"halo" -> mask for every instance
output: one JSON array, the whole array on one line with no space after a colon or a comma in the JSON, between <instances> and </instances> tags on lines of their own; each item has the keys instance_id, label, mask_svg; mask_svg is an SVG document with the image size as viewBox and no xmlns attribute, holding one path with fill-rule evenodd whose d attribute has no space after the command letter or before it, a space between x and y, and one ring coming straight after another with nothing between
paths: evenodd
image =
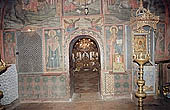
<instances>
[{"instance_id":1,"label":"halo","mask_svg":"<svg viewBox=\"0 0 170 110\"><path fill-rule=\"evenodd\" d=\"M49 36L52 37L56 36L56 31L54 30L50 30L48 33Z\"/></svg>"},{"instance_id":2,"label":"halo","mask_svg":"<svg viewBox=\"0 0 170 110\"><path fill-rule=\"evenodd\" d=\"M116 26L112 26L110 29L110 32L113 33L113 31L111 30L115 29L116 33L118 32L118 28Z\"/></svg>"}]
</instances>

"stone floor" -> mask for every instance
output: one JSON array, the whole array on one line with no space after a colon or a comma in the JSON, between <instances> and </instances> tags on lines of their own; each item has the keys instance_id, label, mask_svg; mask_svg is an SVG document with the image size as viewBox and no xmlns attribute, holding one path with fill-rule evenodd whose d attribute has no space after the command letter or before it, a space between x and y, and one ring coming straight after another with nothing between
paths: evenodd
<instances>
[{"instance_id":1,"label":"stone floor","mask_svg":"<svg viewBox=\"0 0 170 110\"><path fill-rule=\"evenodd\" d=\"M86 69L88 70L84 71L83 70L78 72L75 72L74 74L75 80L74 78L75 83L74 85L75 89L74 87L76 93L82 93L95 92L99 91L99 73L98 71L94 71Z\"/></svg>"},{"instance_id":2,"label":"stone floor","mask_svg":"<svg viewBox=\"0 0 170 110\"><path fill-rule=\"evenodd\" d=\"M84 94L76 94L73 99L72 101L60 102L56 102L32 103L21 103L16 106L8 106L7 105L6 110L170 110L170 101L166 101L162 99L152 101L148 101L150 102L144 104L144 108L138 108L135 104L130 98L119 99L111 100L103 100L100 98L99 98L97 94L93 93L93 94L90 98L89 95L90 94L86 94L82 93ZM85 98L88 97L89 97L89 98Z\"/></svg>"}]
</instances>

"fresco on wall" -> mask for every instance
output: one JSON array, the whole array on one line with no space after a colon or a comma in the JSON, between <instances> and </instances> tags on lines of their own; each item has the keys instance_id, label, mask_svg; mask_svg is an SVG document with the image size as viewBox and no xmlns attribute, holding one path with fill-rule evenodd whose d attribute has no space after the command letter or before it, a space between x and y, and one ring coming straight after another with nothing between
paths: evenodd
<instances>
[{"instance_id":1,"label":"fresco on wall","mask_svg":"<svg viewBox=\"0 0 170 110\"><path fill-rule=\"evenodd\" d=\"M130 75L128 74L113 74L105 73L105 80L104 78L105 82L105 87L104 87L105 89L104 90L105 94L111 95L112 94L116 95L116 94L118 95L131 92L131 84L132 86L131 82L132 80Z\"/></svg>"},{"instance_id":2,"label":"fresco on wall","mask_svg":"<svg viewBox=\"0 0 170 110\"><path fill-rule=\"evenodd\" d=\"M106 59L107 69L112 70L114 72L125 72L125 62L124 57L125 59L124 54L124 26L122 25L117 25L115 26L107 26L105 27L106 35Z\"/></svg>"},{"instance_id":3,"label":"fresco on wall","mask_svg":"<svg viewBox=\"0 0 170 110\"><path fill-rule=\"evenodd\" d=\"M138 1L136 0L104 0L105 14L116 17L117 18L121 20L129 20L130 18L131 9L134 9L138 7Z\"/></svg>"},{"instance_id":4,"label":"fresco on wall","mask_svg":"<svg viewBox=\"0 0 170 110\"><path fill-rule=\"evenodd\" d=\"M158 26L157 31L155 37L155 59L163 58L165 55L165 26L167 26L163 23L159 23Z\"/></svg>"},{"instance_id":5,"label":"fresco on wall","mask_svg":"<svg viewBox=\"0 0 170 110\"><path fill-rule=\"evenodd\" d=\"M36 100L40 101L45 100L54 100L52 101L59 99L66 98L68 94L67 89L67 80L65 75L55 76L49 76L35 75L19 74L18 85L19 85L19 89L18 91L20 100L34 101Z\"/></svg>"},{"instance_id":6,"label":"fresco on wall","mask_svg":"<svg viewBox=\"0 0 170 110\"><path fill-rule=\"evenodd\" d=\"M158 16L160 16L160 20L164 20L165 18L165 10L164 1L162 0L143 0L143 5L145 8L150 10L151 12L152 13L153 13Z\"/></svg>"},{"instance_id":7,"label":"fresco on wall","mask_svg":"<svg viewBox=\"0 0 170 110\"><path fill-rule=\"evenodd\" d=\"M7 31L3 33L3 42L4 54L5 62L8 64L15 64L16 60L15 52L16 50L16 43L15 32L13 31Z\"/></svg>"},{"instance_id":8,"label":"fresco on wall","mask_svg":"<svg viewBox=\"0 0 170 110\"><path fill-rule=\"evenodd\" d=\"M45 71L50 72L58 71L62 71L62 60L63 62L62 57L62 33L61 29L46 29L44 30L45 38Z\"/></svg>"},{"instance_id":9,"label":"fresco on wall","mask_svg":"<svg viewBox=\"0 0 170 110\"><path fill-rule=\"evenodd\" d=\"M3 43L2 39L2 35L0 30L0 53L2 58L2 41Z\"/></svg>"},{"instance_id":10,"label":"fresco on wall","mask_svg":"<svg viewBox=\"0 0 170 110\"><path fill-rule=\"evenodd\" d=\"M101 4L101 0L62 0L64 1L63 3L64 7L63 5L63 11L65 16L72 16L85 15L84 11L85 7L88 7L89 12L88 15L91 15L100 14Z\"/></svg>"},{"instance_id":11,"label":"fresco on wall","mask_svg":"<svg viewBox=\"0 0 170 110\"><path fill-rule=\"evenodd\" d=\"M169 41L168 48L168 56L170 56L170 43Z\"/></svg>"},{"instance_id":12,"label":"fresco on wall","mask_svg":"<svg viewBox=\"0 0 170 110\"><path fill-rule=\"evenodd\" d=\"M32 25L37 26L54 26L59 25L59 16L62 14L58 13L62 11L61 10L60 0L14 0L10 0L6 8L6 12L4 18L4 27L7 28L21 28L24 26Z\"/></svg>"},{"instance_id":13,"label":"fresco on wall","mask_svg":"<svg viewBox=\"0 0 170 110\"><path fill-rule=\"evenodd\" d=\"M136 10L139 6L139 1L141 0L104 0L104 5L105 9L104 11L107 16L111 16L106 19L106 20L111 21L112 18L116 19L123 20L127 21L130 20L131 12L135 12ZM143 0L143 7L150 10L152 14L153 13L156 13L154 14L159 15L161 20L164 20L165 18L165 8L164 4L162 0Z\"/></svg>"},{"instance_id":14,"label":"fresco on wall","mask_svg":"<svg viewBox=\"0 0 170 110\"><path fill-rule=\"evenodd\" d=\"M155 93L155 79L156 81L155 76L156 78L155 73L155 67L153 66L144 66L144 74L143 79L144 77L145 83L144 90L146 93L153 94ZM133 85L133 91L137 91L138 87L137 85L138 73L139 72L138 67L140 67L136 64L134 64L133 69L133 73L132 71L133 75L132 73L133 81L132 79Z\"/></svg>"},{"instance_id":15,"label":"fresco on wall","mask_svg":"<svg viewBox=\"0 0 170 110\"><path fill-rule=\"evenodd\" d=\"M95 17L91 18L93 17L89 18L85 17L84 19L89 22L90 22L90 27L89 25L88 29L101 33L99 34L102 34L102 28L103 18L101 17Z\"/></svg>"},{"instance_id":16,"label":"fresco on wall","mask_svg":"<svg viewBox=\"0 0 170 110\"><path fill-rule=\"evenodd\" d=\"M3 7L2 3L0 6L0 31L1 29L1 24L2 26L1 22L2 23L1 17L2 19L2 5ZM1 1L0 2L1 3Z\"/></svg>"},{"instance_id":17,"label":"fresco on wall","mask_svg":"<svg viewBox=\"0 0 170 110\"><path fill-rule=\"evenodd\" d=\"M133 91L137 91L137 86L138 88L137 84L138 72L138 65L135 63L133 63L132 74L132 89Z\"/></svg>"},{"instance_id":18,"label":"fresco on wall","mask_svg":"<svg viewBox=\"0 0 170 110\"><path fill-rule=\"evenodd\" d=\"M145 84L144 88L145 92L150 93L155 93L155 67L153 66L144 66L144 80L146 81Z\"/></svg>"},{"instance_id":19,"label":"fresco on wall","mask_svg":"<svg viewBox=\"0 0 170 110\"><path fill-rule=\"evenodd\" d=\"M84 28L92 30L101 34L102 34L102 33L103 17L99 16L95 16L91 17L79 17L75 18L77 17L72 18L68 19L70 18L64 18L63 23L64 28L65 30L65 34L68 35L69 33L73 33L72 32L77 30L81 28L81 29Z\"/></svg>"},{"instance_id":20,"label":"fresco on wall","mask_svg":"<svg viewBox=\"0 0 170 110\"><path fill-rule=\"evenodd\" d=\"M80 28L77 26L76 27L76 22L77 22L81 19L79 18L73 18L69 19L67 18L65 19L64 20L64 25L65 33L67 34L72 32L78 29Z\"/></svg>"}]
</instances>

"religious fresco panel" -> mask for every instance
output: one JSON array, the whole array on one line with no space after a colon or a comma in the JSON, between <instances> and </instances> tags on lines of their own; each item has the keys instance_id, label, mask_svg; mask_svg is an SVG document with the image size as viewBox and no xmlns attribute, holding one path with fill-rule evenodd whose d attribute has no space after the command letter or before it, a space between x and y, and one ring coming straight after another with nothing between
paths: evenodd
<instances>
[{"instance_id":1,"label":"religious fresco panel","mask_svg":"<svg viewBox=\"0 0 170 110\"><path fill-rule=\"evenodd\" d=\"M144 66L144 77L143 75L145 82L144 91L149 94L155 94L156 90L155 92L156 88L156 74L155 67L153 66ZM133 87L133 91L137 91L138 87L137 85L138 75L139 70L138 69L138 65L136 64L135 63L132 74L133 78L132 76L133 80L132 79Z\"/></svg>"},{"instance_id":2,"label":"religious fresco panel","mask_svg":"<svg viewBox=\"0 0 170 110\"><path fill-rule=\"evenodd\" d=\"M133 63L132 74L132 89L134 92L137 91L137 86L138 88L137 84L138 72L138 65L135 63Z\"/></svg>"},{"instance_id":3,"label":"religious fresco panel","mask_svg":"<svg viewBox=\"0 0 170 110\"><path fill-rule=\"evenodd\" d=\"M166 44L166 56L169 57L170 57L170 33L168 33L170 30L170 25L167 26L167 30L166 33L167 31Z\"/></svg>"},{"instance_id":4,"label":"religious fresco panel","mask_svg":"<svg viewBox=\"0 0 170 110\"><path fill-rule=\"evenodd\" d=\"M164 23L159 23L157 27L158 27L157 30L155 37L155 59L158 60L164 58L165 54L165 36L166 38L165 34L166 30L165 32L166 28L166 24Z\"/></svg>"},{"instance_id":5,"label":"religious fresco panel","mask_svg":"<svg viewBox=\"0 0 170 110\"><path fill-rule=\"evenodd\" d=\"M65 36L66 36L71 33L79 29L88 29L96 32L100 34L102 34L103 18L102 16L93 16L89 17L73 17L69 18L71 17L67 18L67 17L63 19L63 26L65 27L62 27L66 30L64 30Z\"/></svg>"},{"instance_id":6,"label":"religious fresco panel","mask_svg":"<svg viewBox=\"0 0 170 110\"><path fill-rule=\"evenodd\" d=\"M15 64L16 62L16 57L15 53L16 49L16 43L15 32L13 31L5 31L3 34L3 46L4 54L5 62L8 64Z\"/></svg>"},{"instance_id":7,"label":"religious fresco panel","mask_svg":"<svg viewBox=\"0 0 170 110\"><path fill-rule=\"evenodd\" d=\"M115 19L123 20L127 21L130 20L131 14L132 13L134 13L139 6L139 0L104 0L104 12L105 14L111 16L106 19L110 20L112 16L113 17L117 17ZM150 10L151 12L152 13L156 13L154 14L159 15L161 20L164 20L165 18L165 8L164 4L162 0L143 0L143 7Z\"/></svg>"},{"instance_id":8,"label":"religious fresco panel","mask_svg":"<svg viewBox=\"0 0 170 110\"><path fill-rule=\"evenodd\" d=\"M155 67L153 66L144 66L144 80L146 81L145 84L144 88L145 92L150 93L155 93Z\"/></svg>"},{"instance_id":9,"label":"religious fresco panel","mask_svg":"<svg viewBox=\"0 0 170 110\"><path fill-rule=\"evenodd\" d=\"M62 71L63 64L62 61L63 63L62 48L62 33L61 29L44 29L44 41L45 59L44 64L46 73L47 72L51 72Z\"/></svg>"},{"instance_id":10,"label":"religious fresco panel","mask_svg":"<svg viewBox=\"0 0 170 110\"><path fill-rule=\"evenodd\" d=\"M49 26L53 27L60 24L60 18L59 18L61 15L61 0L14 0L10 0L7 5L6 8L6 12L4 16L4 27L9 29L10 28L23 28L23 26L41 26L45 27Z\"/></svg>"},{"instance_id":11,"label":"religious fresco panel","mask_svg":"<svg viewBox=\"0 0 170 110\"><path fill-rule=\"evenodd\" d=\"M131 15L131 9L136 9L138 7L138 3L137 0L104 0L104 8L105 6L104 10L105 9L104 11L106 15L109 15L114 16L118 19L123 20L129 20Z\"/></svg>"},{"instance_id":12,"label":"religious fresco panel","mask_svg":"<svg viewBox=\"0 0 170 110\"><path fill-rule=\"evenodd\" d=\"M168 42L168 52L167 56L170 56L170 42Z\"/></svg>"},{"instance_id":13,"label":"religious fresco panel","mask_svg":"<svg viewBox=\"0 0 170 110\"><path fill-rule=\"evenodd\" d=\"M112 71L115 72L125 72L125 59L124 44L125 40L124 42L124 25L109 25L105 27L106 41L106 62L107 66L106 67L107 69Z\"/></svg>"},{"instance_id":14,"label":"religious fresco panel","mask_svg":"<svg viewBox=\"0 0 170 110\"><path fill-rule=\"evenodd\" d=\"M101 0L63 0L63 10L64 16L74 16L85 15L84 10L85 12L85 8L88 8L89 12L88 15L94 15L102 13L100 12L101 8Z\"/></svg>"}]
</instances>

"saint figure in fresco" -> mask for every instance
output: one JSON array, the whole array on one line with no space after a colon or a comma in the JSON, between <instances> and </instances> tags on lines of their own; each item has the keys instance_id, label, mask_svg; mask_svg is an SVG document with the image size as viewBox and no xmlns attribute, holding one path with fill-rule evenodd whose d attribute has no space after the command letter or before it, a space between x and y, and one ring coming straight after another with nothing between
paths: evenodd
<instances>
[{"instance_id":1,"label":"saint figure in fresco","mask_svg":"<svg viewBox=\"0 0 170 110\"><path fill-rule=\"evenodd\" d=\"M157 37L156 40L156 47L155 45L156 49L156 54L159 55L163 53L164 49L163 47L164 43L163 42L164 38L164 34L162 29L159 29L158 33L156 37Z\"/></svg>"},{"instance_id":2,"label":"saint figure in fresco","mask_svg":"<svg viewBox=\"0 0 170 110\"><path fill-rule=\"evenodd\" d=\"M4 47L5 55L5 59L8 61L6 62L11 64L15 63L15 44L16 46L15 39L14 40L13 35L10 33L6 33L5 38L4 46L5 48Z\"/></svg>"},{"instance_id":3,"label":"saint figure in fresco","mask_svg":"<svg viewBox=\"0 0 170 110\"><path fill-rule=\"evenodd\" d=\"M59 39L57 35L56 36L56 31L54 30L50 30L48 33L49 39L47 41L47 65L46 63L47 69L58 69L56 68L60 67L60 56L61 58L60 48Z\"/></svg>"},{"instance_id":4,"label":"saint figure in fresco","mask_svg":"<svg viewBox=\"0 0 170 110\"><path fill-rule=\"evenodd\" d=\"M113 62L112 59L112 55L116 54L115 53L115 45L117 37L118 28L116 26L112 26L110 29L111 36L110 37L110 60L111 62L110 62L112 66L112 62Z\"/></svg>"}]
</instances>

